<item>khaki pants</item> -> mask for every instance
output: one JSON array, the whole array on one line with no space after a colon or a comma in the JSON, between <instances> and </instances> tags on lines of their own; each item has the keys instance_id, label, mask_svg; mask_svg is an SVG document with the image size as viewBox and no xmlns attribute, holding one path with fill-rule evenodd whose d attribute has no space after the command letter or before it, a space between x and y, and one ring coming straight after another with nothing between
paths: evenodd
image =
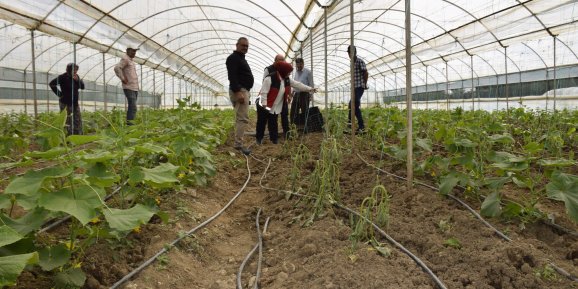
<instances>
[{"instance_id":1,"label":"khaki pants","mask_svg":"<svg viewBox=\"0 0 578 289\"><path fill-rule=\"evenodd\" d=\"M249 92L245 89L241 89L244 100L242 104L238 102L233 91L229 89L229 94L230 100L235 109L236 113L235 131L235 135L234 146L237 147L242 147L244 143L244 136L245 130L248 124L248 110L250 95L249 97Z\"/></svg>"}]
</instances>

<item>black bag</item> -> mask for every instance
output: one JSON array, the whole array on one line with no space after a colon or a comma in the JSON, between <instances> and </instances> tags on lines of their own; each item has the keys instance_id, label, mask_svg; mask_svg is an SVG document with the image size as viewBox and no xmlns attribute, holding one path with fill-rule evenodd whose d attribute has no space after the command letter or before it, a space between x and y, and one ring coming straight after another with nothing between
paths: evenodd
<instances>
[{"instance_id":1,"label":"black bag","mask_svg":"<svg viewBox=\"0 0 578 289\"><path fill-rule=\"evenodd\" d=\"M324 123L323 117L318 107L310 107L307 116L303 115L304 116L299 116L299 119L305 120L306 119L304 122L305 127L304 128L304 133L315 132L319 132L323 131L323 127Z\"/></svg>"}]
</instances>

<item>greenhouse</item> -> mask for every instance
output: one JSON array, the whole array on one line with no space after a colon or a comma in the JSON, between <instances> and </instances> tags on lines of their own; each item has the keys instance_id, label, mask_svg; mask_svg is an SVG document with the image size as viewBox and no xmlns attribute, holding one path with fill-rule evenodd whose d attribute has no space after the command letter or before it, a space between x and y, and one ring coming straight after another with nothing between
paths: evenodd
<instances>
[{"instance_id":1,"label":"greenhouse","mask_svg":"<svg viewBox=\"0 0 578 289\"><path fill-rule=\"evenodd\" d=\"M404 1L374 0L224 0L0 0L0 214L0 288L217 288L578 288L578 99L578 0L408 0Z\"/></svg>"}]
</instances>

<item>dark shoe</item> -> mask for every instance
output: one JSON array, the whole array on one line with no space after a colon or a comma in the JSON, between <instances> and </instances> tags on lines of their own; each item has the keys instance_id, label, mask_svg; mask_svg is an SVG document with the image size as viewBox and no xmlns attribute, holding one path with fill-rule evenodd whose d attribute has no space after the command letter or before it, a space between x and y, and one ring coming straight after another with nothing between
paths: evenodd
<instances>
[{"instance_id":1,"label":"dark shoe","mask_svg":"<svg viewBox=\"0 0 578 289\"><path fill-rule=\"evenodd\" d=\"M274 144L278 144L278 140L272 140L273 145Z\"/></svg>"},{"instance_id":2,"label":"dark shoe","mask_svg":"<svg viewBox=\"0 0 578 289\"><path fill-rule=\"evenodd\" d=\"M256 144L258 145L262 145L263 140L261 139L256 139Z\"/></svg>"},{"instance_id":3,"label":"dark shoe","mask_svg":"<svg viewBox=\"0 0 578 289\"><path fill-rule=\"evenodd\" d=\"M251 154L251 150L247 148L241 146L239 147L235 147L235 149L239 150L241 152L245 155L249 155Z\"/></svg>"}]
</instances>

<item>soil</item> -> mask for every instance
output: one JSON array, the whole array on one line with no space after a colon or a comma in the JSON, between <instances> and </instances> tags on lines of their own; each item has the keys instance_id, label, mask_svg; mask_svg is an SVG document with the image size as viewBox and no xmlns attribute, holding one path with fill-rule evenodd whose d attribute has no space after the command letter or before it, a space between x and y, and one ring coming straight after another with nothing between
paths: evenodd
<instances>
[{"instance_id":1,"label":"soil","mask_svg":"<svg viewBox=\"0 0 578 289\"><path fill-rule=\"evenodd\" d=\"M276 145L266 141L260 146L252 145L253 154L247 158L233 149L231 142L218 148L215 154L217 174L206 188L192 188L166 195L160 207L170 215L170 223L153 222L127 237L122 245L100 242L90 249L82 266L88 277L84 288L93 289L109 288L113 284L178 237L179 233L189 231L219 211L241 189L240 195L224 213L206 226L185 239L121 287L129 289L191 288L228 289L236 288L237 273L242 262L258 241L255 218L260 208L260 228L264 227L266 218L270 217L267 232L263 234L262 268L259 283L261 288L437 288L432 279L407 255L380 236L375 237L390 255L384 256L368 242L361 242L354 249L350 240L351 220L349 214L337 208L329 208L311 224L307 222L310 210L305 199L289 196L281 190L291 189L291 160L288 153L290 147L302 143L309 148L312 157L301 171L301 192L306 194L323 138L322 133L313 133L302 136L294 143L287 141ZM522 225L515 222L505 222L495 219L488 220L511 238L512 242L503 240L457 203L427 188L418 186L408 189L405 183L367 165L356 153L370 164L388 163L386 157L367 147L361 136L355 139L356 150L352 153L350 139L344 143L339 183L344 204L357 211L376 184L384 185L390 195L390 223L384 230L394 239L422 260L448 288L487 289L578 288L578 284L550 270L547 265L551 262L573 275L578 276L578 243L576 237L540 223ZM50 288L49 280L32 272L27 272L22 275L16 288ZM242 288L254 288L257 254L250 259L241 276ZM568 229L576 231L578 227L565 218L563 203L551 202L548 207ZM380 166L385 171L403 176L405 167L393 162ZM466 200L474 209L479 210L479 201ZM447 245L450 238L458 242L460 246ZM424 181L434 185L423 176Z\"/></svg>"}]
</instances>

